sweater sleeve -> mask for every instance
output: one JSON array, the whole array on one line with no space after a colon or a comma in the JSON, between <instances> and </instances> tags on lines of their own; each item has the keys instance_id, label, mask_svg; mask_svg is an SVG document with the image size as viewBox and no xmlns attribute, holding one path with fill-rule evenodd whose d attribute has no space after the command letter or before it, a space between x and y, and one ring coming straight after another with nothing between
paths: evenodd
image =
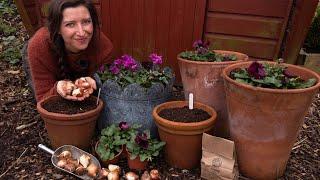
<instances>
[{"instance_id":1,"label":"sweater sleeve","mask_svg":"<svg viewBox=\"0 0 320 180\"><path fill-rule=\"evenodd\" d=\"M44 35L43 29L40 29L38 34L37 34L29 41L28 50L28 54L30 70L35 92L36 100L39 101L44 98L51 95L57 94L56 87L57 82L56 77L54 70L53 57L50 50L48 42Z\"/></svg>"}]
</instances>

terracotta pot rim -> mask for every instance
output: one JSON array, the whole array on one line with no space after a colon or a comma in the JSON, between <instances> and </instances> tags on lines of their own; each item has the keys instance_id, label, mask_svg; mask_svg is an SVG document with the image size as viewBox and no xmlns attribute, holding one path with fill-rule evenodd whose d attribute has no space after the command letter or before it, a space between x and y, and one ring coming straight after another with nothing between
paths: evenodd
<instances>
[{"instance_id":1,"label":"terracotta pot rim","mask_svg":"<svg viewBox=\"0 0 320 180\"><path fill-rule=\"evenodd\" d=\"M320 85L320 75L306 68L290 64L282 63L284 65L291 68L297 69L301 71L306 71L317 79L317 83L313 86L308 88L298 89L276 89L257 87L253 86L242 83L240 83L230 78L228 74L233 70L237 68L243 67L247 67L253 62L251 61L247 62L239 62L235 64L228 66L227 67L223 69L222 74L223 79L228 82L234 84L243 88L249 89L253 91L259 91L269 93L284 94L291 94L298 93L315 90L315 89L319 89ZM260 63L265 63L274 64L277 62L265 61L257 61Z\"/></svg>"},{"instance_id":2,"label":"terracotta pot rim","mask_svg":"<svg viewBox=\"0 0 320 180\"><path fill-rule=\"evenodd\" d=\"M88 117L94 116L103 109L103 102L100 98L99 101L98 106L94 109L82 113L72 114L66 114L50 112L45 109L41 106L42 103L50 100L51 99L56 97L60 95L51 95L37 102L37 109L41 116L48 118L55 117L60 117L58 118L53 118L56 120L61 121L65 121L80 120L84 119ZM93 96L91 96L95 98L97 97Z\"/></svg>"},{"instance_id":3,"label":"terracotta pot rim","mask_svg":"<svg viewBox=\"0 0 320 180\"><path fill-rule=\"evenodd\" d=\"M213 64L222 65L227 65L237 63L237 62L248 61L249 57L246 54L234 51L220 50L212 50L218 53L222 53L233 54L241 56L244 56L244 59L237 59L236 61L232 61L216 62L207 62L197 61L185 59L180 57L178 53L177 58L180 61L188 63L200 64L205 65L215 65Z\"/></svg>"},{"instance_id":4,"label":"terracotta pot rim","mask_svg":"<svg viewBox=\"0 0 320 180\"><path fill-rule=\"evenodd\" d=\"M180 104L182 105L177 107L181 107L185 105L189 105L187 101L170 101L158 105L154 108L152 114L153 112L154 119L157 125L159 126L159 125L169 129L175 129L187 131L194 131L203 129L207 129L209 127L214 125L217 115L216 111L212 108L209 106L199 102L194 102L194 107L202 109L201 108L205 107L205 111L206 111L212 116L208 119L203 121L197 122L186 123L182 122L176 122L165 119L159 116L158 113L163 106L175 104ZM210 112L207 111L209 110Z\"/></svg>"},{"instance_id":5,"label":"terracotta pot rim","mask_svg":"<svg viewBox=\"0 0 320 180\"><path fill-rule=\"evenodd\" d=\"M97 151L98 143L99 145L100 140L98 140L95 145L95 152L100 160L103 161L110 161L116 158L117 157L119 157L123 151L123 147L124 145L121 146L121 151L117 154L115 155L113 159L106 160L102 160L102 159Z\"/></svg>"}]
</instances>

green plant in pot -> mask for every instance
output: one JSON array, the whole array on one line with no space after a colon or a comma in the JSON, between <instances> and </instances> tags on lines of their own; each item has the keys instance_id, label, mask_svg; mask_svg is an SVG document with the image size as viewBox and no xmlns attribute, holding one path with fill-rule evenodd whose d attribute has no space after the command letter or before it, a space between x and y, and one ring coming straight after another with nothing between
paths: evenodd
<instances>
[{"instance_id":1,"label":"green plant in pot","mask_svg":"<svg viewBox=\"0 0 320 180\"><path fill-rule=\"evenodd\" d=\"M117 125L113 124L101 130L101 135L97 143L96 144L95 150L99 158L103 163L106 168L108 164L117 163L123 150L123 146L127 141L121 137L121 130Z\"/></svg>"},{"instance_id":2,"label":"green plant in pot","mask_svg":"<svg viewBox=\"0 0 320 180\"><path fill-rule=\"evenodd\" d=\"M102 85L101 97L106 102L107 102L100 117L99 126L101 128L113 123L118 123L123 120L129 123L136 124L134 123L141 124L145 129L150 129L152 138L157 136L156 127L152 120L151 112L154 106L168 100L171 95L174 75L169 67L161 68L161 65L163 61L161 56L154 53L150 55L149 66L144 66L130 55L124 55L117 59L110 65L103 66L98 74L100 78L97 83ZM101 79L102 83L98 83Z\"/></svg>"},{"instance_id":3,"label":"green plant in pot","mask_svg":"<svg viewBox=\"0 0 320 180\"><path fill-rule=\"evenodd\" d=\"M283 175L292 148L303 122L305 116L315 94L319 91L320 83L320 77L317 73L305 68L280 62L260 61L258 62L244 62L228 66L223 71L223 76L225 83L226 99L230 124L230 134L232 139L235 143L238 163L240 172L247 177L254 179L276 179Z\"/></svg>"},{"instance_id":4,"label":"green plant in pot","mask_svg":"<svg viewBox=\"0 0 320 180\"><path fill-rule=\"evenodd\" d=\"M147 130L142 133L138 133L131 141L126 144L128 153L128 165L130 169L141 170L145 170L148 163L148 161L152 161L152 158L158 156L161 150L166 143L164 142L159 141L155 139L151 139L150 136L150 132Z\"/></svg>"},{"instance_id":5,"label":"green plant in pot","mask_svg":"<svg viewBox=\"0 0 320 180\"><path fill-rule=\"evenodd\" d=\"M208 105L212 107L216 110L218 114L217 121L215 125L215 134L221 137L229 138L228 121L227 112L226 108L224 88L223 80L221 76L222 71L226 66L240 62L246 61L248 60L248 56L242 53L231 51L217 50L213 50L210 46L209 41L196 40L193 45L194 50L181 52L177 57L184 90L185 98L187 99L189 93L193 93L195 97L195 101L203 103Z\"/></svg>"}]
</instances>

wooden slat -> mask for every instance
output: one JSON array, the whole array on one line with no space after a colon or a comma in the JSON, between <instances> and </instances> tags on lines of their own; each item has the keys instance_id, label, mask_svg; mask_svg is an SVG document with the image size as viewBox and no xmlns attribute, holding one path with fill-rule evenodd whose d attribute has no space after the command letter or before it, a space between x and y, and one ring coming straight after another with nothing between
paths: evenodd
<instances>
[{"instance_id":1,"label":"wooden slat","mask_svg":"<svg viewBox=\"0 0 320 180\"><path fill-rule=\"evenodd\" d=\"M156 10L156 6L155 0L144 0L144 22L143 26L144 44L144 56L143 61L147 61L148 59L149 54L153 52L155 48L155 44L156 26L156 13L155 15Z\"/></svg>"},{"instance_id":2,"label":"wooden slat","mask_svg":"<svg viewBox=\"0 0 320 180\"><path fill-rule=\"evenodd\" d=\"M232 36L226 35L210 34L206 34L206 39L207 39L212 42L214 49L218 49L231 50L241 52L253 57L265 59L272 59L276 57L274 57L274 53L276 50L276 46L277 42L273 40L261 39L255 38L251 38Z\"/></svg>"},{"instance_id":3,"label":"wooden slat","mask_svg":"<svg viewBox=\"0 0 320 180\"><path fill-rule=\"evenodd\" d=\"M227 13L244 14L255 15L273 17L285 17L287 13L287 9L288 5L291 0L209 0L208 9L208 11L222 12Z\"/></svg>"},{"instance_id":4,"label":"wooden slat","mask_svg":"<svg viewBox=\"0 0 320 180\"><path fill-rule=\"evenodd\" d=\"M282 27L284 22L282 18L273 18L261 17L246 15L218 13L210 13L210 11L207 15L206 32L219 33L236 35L247 36L274 39L279 39L280 37Z\"/></svg>"},{"instance_id":5,"label":"wooden slat","mask_svg":"<svg viewBox=\"0 0 320 180\"><path fill-rule=\"evenodd\" d=\"M285 61L285 62L289 63L296 64L299 53L302 46L310 25L316 8L319 1L317 0L297 0L295 8L293 12L294 12L291 22L290 30L288 34L286 39L283 57Z\"/></svg>"},{"instance_id":6,"label":"wooden slat","mask_svg":"<svg viewBox=\"0 0 320 180\"><path fill-rule=\"evenodd\" d=\"M196 3L195 12L194 16L195 16L193 31L193 41L197 40L198 39L202 39L203 35L204 35L203 30L204 32L204 27L205 17L206 11L203 10L205 10L207 5L207 1L205 0L197 0Z\"/></svg>"},{"instance_id":7,"label":"wooden slat","mask_svg":"<svg viewBox=\"0 0 320 180\"><path fill-rule=\"evenodd\" d=\"M111 33L111 25L110 27L111 22L110 17L111 19L110 3L110 1L109 0L107 1L102 1L101 4L101 9L102 9L104 10L100 12L101 20L102 31L108 36L110 37Z\"/></svg>"},{"instance_id":8,"label":"wooden slat","mask_svg":"<svg viewBox=\"0 0 320 180\"><path fill-rule=\"evenodd\" d=\"M170 1L172 0L163 0L161 1L156 1L156 27L155 42L156 40L155 48L155 52L163 56L163 58L164 64L168 64L168 53L169 49L167 48L170 42L169 40L170 20L170 16L168 16L168 12L170 12Z\"/></svg>"},{"instance_id":9,"label":"wooden slat","mask_svg":"<svg viewBox=\"0 0 320 180\"><path fill-rule=\"evenodd\" d=\"M144 20L144 0L135 0L132 7L134 11L132 13L134 25L133 38L133 46L132 44L133 53L132 55L137 58L141 59L145 57L144 44L144 29L143 31L144 24L143 26Z\"/></svg>"}]
</instances>

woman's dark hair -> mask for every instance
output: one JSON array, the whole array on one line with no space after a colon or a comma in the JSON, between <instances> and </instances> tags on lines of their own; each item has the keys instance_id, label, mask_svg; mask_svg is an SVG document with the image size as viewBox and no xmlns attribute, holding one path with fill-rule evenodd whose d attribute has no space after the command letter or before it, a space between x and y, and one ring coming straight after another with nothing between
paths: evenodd
<instances>
[{"instance_id":1,"label":"woman's dark hair","mask_svg":"<svg viewBox=\"0 0 320 180\"><path fill-rule=\"evenodd\" d=\"M65 59L65 54L66 56L64 41L62 37L59 33L60 29L60 27L63 17L63 10L70 7L74 7L83 6L87 8L90 14L92 20L93 26L93 34L92 39L89 45L92 44L93 41L99 37L99 21L97 13L95 8L91 0L52 0L49 6L48 18L47 19L47 24L50 35L50 38L52 46L53 51L54 51L58 58L58 64L60 68L60 77L57 78L61 79L70 78L68 74L66 74L66 67L67 65Z\"/></svg>"}]
</instances>

